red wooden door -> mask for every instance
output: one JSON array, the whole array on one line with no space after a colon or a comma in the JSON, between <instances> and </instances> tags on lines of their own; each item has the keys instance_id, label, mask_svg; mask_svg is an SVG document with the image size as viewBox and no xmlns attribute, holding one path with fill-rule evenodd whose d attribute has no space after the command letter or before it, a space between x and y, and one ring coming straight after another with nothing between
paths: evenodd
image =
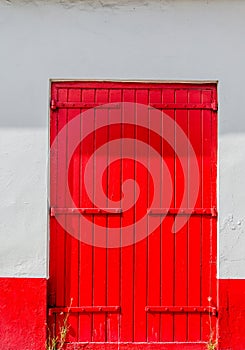
<instances>
[{"instance_id":1,"label":"red wooden door","mask_svg":"<svg viewBox=\"0 0 245 350\"><path fill-rule=\"evenodd\" d=\"M201 349L211 336L215 338L216 316L216 164L217 100L215 84L132 83L127 82L53 82L51 96L50 140L51 145L50 204L50 240L49 325L58 334L65 313L69 309L69 331L65 342L74 349L75 344L89 344L89 349L149 349Z\"/></svg>"}]
</instances>

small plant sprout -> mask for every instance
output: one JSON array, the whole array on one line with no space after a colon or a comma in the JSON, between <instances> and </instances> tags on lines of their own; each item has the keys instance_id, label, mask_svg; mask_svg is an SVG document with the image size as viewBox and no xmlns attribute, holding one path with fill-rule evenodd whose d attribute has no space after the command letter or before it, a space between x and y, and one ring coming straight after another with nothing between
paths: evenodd
<instances>
[{"instance_id":1,"label":"small plant sprout","mask_svg":"<svg viewBox=\"0 0 245 350\"><path fill-rule=\"evenodd\" d=\"M46 350L60 350L64 349L65 344L68 332L69 332L70 324L69 326L68 320L70 313L70 311L72 304L73 299L71 299L70 305L67 312L64 317L62 325L59 327L59 331L57 336L54 329L53 334L52 333L48 327L48 335L46 343ZM60 315L62 315L65 313L61 312ZM54 324L54 328L55 330L55 326Z\"/></svg>"},{"instance_id":2,"label":"small plant sprout","mask_svg":"<svg viewBox=\"0 0 245 350\"><path fill-rule=\"evenodd\" d=\"M209 326L210 328L209 339L206 345L206 349L209 350L213 350L217 349L218 343L216 338L215 337L215 333L212 327L211 313L209 311ZM209 306L211 306L212 301L212 297L210 296L209 295L207 299L209 303Z\"/></svg>"}]
</instances>

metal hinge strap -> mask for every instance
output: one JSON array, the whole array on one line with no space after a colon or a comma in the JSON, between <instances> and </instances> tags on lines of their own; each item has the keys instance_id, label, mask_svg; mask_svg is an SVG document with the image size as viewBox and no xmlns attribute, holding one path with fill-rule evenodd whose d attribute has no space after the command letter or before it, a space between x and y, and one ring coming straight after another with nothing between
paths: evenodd
<instances>
[{"instance_id":1,"label":"metal hinge strap","mask_svg":"<svg viewBox=\"0 0 245 350\"><path fill-rule=\"evenodd\" d=\"M218 312L216 307L208 306L146 306L145 309L146 312L153 313L202 313L211 314L216 317Z\"/></svg>"},{"instance_id":2,"label":"metal hinge strap","mask_svg":"<svg viewBox=\"0 0 245 350\"><path fill-rule=\"evenodd\" d=\"M217 111L218 107L217 102L214 102L210 103L151 103L148 108L165 109L201 109L212 110Z\"/></svg>"},{"instance_id":3,"label":"metal hinge strap","mask_svg":"<svg viewBox=\"0 0 245 350\"><path fill-rule=\"evenodd\" d=\"M193 208L195 209L187 208L152 208L148 209L148 214L151 215L202 215L206 216L217 217L217 210L214 206L213 208Z\"/></svg>"},{"instance_id":4,"label":"metal hinge strap","mask_svg":"<svg viewBox=\"0 0 245 350\"><path fill-rule=\"evenodd\" d=\"M65 214L66 215L76 214L91 215L99 215L103 214L104 215L119 214L123 211L122 210L121 208L59 208L51 207L50 210L50 215L52 216Z\"/></svg>"},{"instance_id":5,"label":"metal hinge strap","mask_svg":"<svg viewBox=\"0 0 245 350\"><path fill-rule=\"evenodd\" d=\"M55 314L58 313L119 313L121 309L120 306L82 306L80 307L53 307L49 308L49 315Z\"/></svg>"},{"instance_id":6,"label":"metal hinge strap","mask_svg":"<svg viewBox=\"0 0 245 350\"><path fill-rule=\"evenodd\" d=\"M58 108L73 109L88 109L92 108L103 109L118 109L120 108L120 104L118 103L113 103L109 104L109 103L104 104L100 103L95 103L75 102L61 102L53 100L51 100L50 107L53 110L60 109Z\"/></svg>"}]
</instances>

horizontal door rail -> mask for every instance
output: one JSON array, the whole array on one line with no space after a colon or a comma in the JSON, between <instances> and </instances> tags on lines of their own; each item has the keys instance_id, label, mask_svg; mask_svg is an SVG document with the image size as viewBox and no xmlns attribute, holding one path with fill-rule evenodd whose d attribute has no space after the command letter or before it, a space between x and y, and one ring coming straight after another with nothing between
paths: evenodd
<instances>
[{"instance_id":1,"label":"horizontal door rail","mask_svg":"<svg viewBox=\"0 0 245 350\"><path fill-rule=\"evenodd\" d=\"M208 109L212 110L217 111L218 107L217 103L215 102L211 103L151 103L149 106L149 108L165 109Z\"/></svg>"},{"instance_id":2,"label":"horizontal door rail","mask_svg":"<svg viewBox=\"0 0 245 350\"><path fill-rule=\"evenodd\" d=\"M53 111L54 110L61 108L76 109L74 108L81 109L97 108L102 109L117 109L121 108L121 104L119 103L113 103L109 104L109 103L104 104L98 103L73 102L61 102L53 100L52 99L50 103L50 107ZM212 102L214 103L152 103L148 106L149 108L164 109L201 109L212 110L217 111L218 107L217 102Z\"/></svg>"},{"instance_id":3,"label":"horizontal door rail","mask_svg":"<svg viewBox=\"0 0 245 350\"><path fill-rule=\"evenodd\" d=\"M217 308L209 306L146 306L145 309L146 312L153 313L201 313L212 314L213 316L217 316Z\"/></svg>"},{"instance_id":4,"label":"horizontal door rail","mask_svg":"<svg viewBox=\"0 0 245 350\"><path fill-rule=\"evenodd\" d=\"M82 306L80 307L53 307L49 308L49 315L55 314L58 313L120 313L121 309L120 306Z\"/></svg>"},{"instance_id":5,"label":"horizontal door rail","mask_svg":"<svg viewBox=\"0 0 245 350\"><path fill-rule=\"evenodd\" d=\"M119 214L123 211L122 210L121 208L58 208L52 207L50 210L51 217L52 216L64 214L66 215L75 214L94 215L104 215Z\"/></svg>"},{"instance_id":6,"label":"horizontal door rail","mask_svg":"<svg viewBox=\"0 0 245 350\"><path fill-rule=\"evenodd\" d=\"M118 109L120 108L120 104L118 103L107 104L95 103L75 102L60 102L53 100L51 100L50 107L53 110L60 109L58 108L75 109L88 109L92 108L105 109Z\"/></svg>"},{"instance_id":7,"label":"horizontal door rail","mask_svg":"<svg viewBox=\"0 0 245 350\"><path fill-rule=\"evenodd\" d=\"M187 208L152 208L147 210L148 215L202 215L206 216L217 217L217 208L197 208L193 209ZM59 208L51 207L50 212L51 216L60 215L80 214L89 215L107 215L118 214L122 213L122 208Z\"/></svg>"},{"instance_id":8,"label":"horizontal door rail","mask_svg":"<svg viewBox=\"0 0 245 350\"><path fill-rule=\"evenodd\" d=\"M187 208L152 208L147 211L149 215L195 215L204 215L208 216L217 217L217 210L214 206L214 208L193 208L195 209Z\"/></svg>"}]
</instances>

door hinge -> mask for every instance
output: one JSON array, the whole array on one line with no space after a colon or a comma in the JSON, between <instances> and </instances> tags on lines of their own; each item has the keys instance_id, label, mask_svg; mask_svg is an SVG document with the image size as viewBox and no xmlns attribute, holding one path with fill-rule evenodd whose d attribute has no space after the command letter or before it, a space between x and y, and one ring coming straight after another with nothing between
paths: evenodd
<instances>
[{"instance_id":1,"label":"door hinge","mask_svg":"<svg viewBox=\"0 0 245 350\"><path fill-rule=\"evenodd\" d=\"M51 99L50 104L51 111L52 109L53 111L57 109L57 105L55 100L53 99Z\"/></svg>"},{"instance_id":2,"label":"door hinge","mask_svg":"<svg viewBox=\"0 0 245 350\"><path fill-rule=\"evenodd\" d=\"M217 101L213 101L215 102L212 102L211 106L213 111L217 111L218 109L218 105Z\"/></svg>"}]
</instances>

